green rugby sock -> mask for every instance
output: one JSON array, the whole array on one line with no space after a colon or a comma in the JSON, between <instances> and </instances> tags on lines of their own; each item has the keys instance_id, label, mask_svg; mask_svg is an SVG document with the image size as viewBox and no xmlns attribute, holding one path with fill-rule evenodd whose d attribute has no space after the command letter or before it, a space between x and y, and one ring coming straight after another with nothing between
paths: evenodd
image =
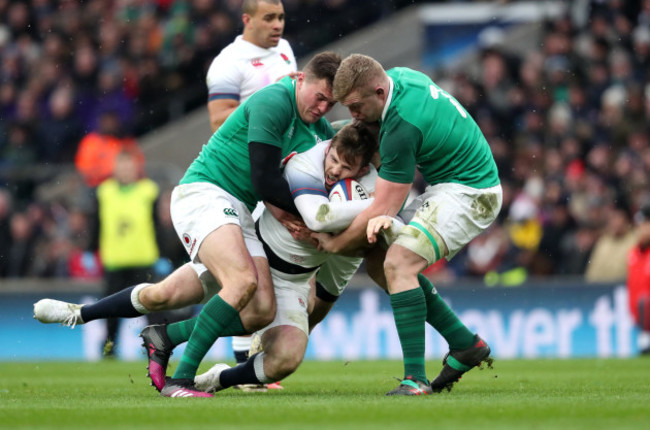
<instances>
[{"instance_id":1,"label":"green rugby sock","mask_svg":"<svg viewBox=\"0 0 650 430\"><path fill-rule=\"evenodd\" d=\"M429 383L426 376L424 353L425 353L425 336L424 325L426 314L426 305L424 295L421 288L415 289L389 295L393 311L395 322L403 353L405 377L410 375L421 381Z\"/></svg>"},{"instance_id":2,"label":"green rugby sock","mask_svg":"<svg viewBox=\"0 0 650 430\"><path fill-rule=\"evenodd\" d=\"M198 318L196 317L190 319L178 322L172 323L166 326L167 334L173 345L176 346L189 340ZM240 318L238 317L233 320L223 331L220 337L237 336L250 334L243 326Z\"/></svg>"},{"instance_id":3,"label":"green rugby sock","mask_svg":"<svg viewBox=\"0 0 650 430\"><path fill-rule=\"evenodd\" d=\"M473 345L474 341L474 335L462 322L443 299L439 295L432 284L423 274L418 274L418 280L425 297L427 310L426 321L447 341L450 349L464 349Z\"/></svg>"},{"instance_id":4,"label":"green rugby sock","mask_svg":"<svg viewBox=\"0 0 650 430\"><path fill-rule=\"evenodd\" d=\"M194 317L187 320L172 323L166 326L166 331L169 338L173 345L176 346L189 340L195 325L198 318Z\"/></svg>"},{"instance_id":5,"label":"green rugby sock","mask_svg":"<svg viewBox=\"0 0 650 430\"><path fill-rule=\"evenodd\" d=\"M189 338L186 348L173 377L174 379L183 378L193 379L195 377L199 364L215 341L224 333L226 328L236 319L239 319L238 311L227 303L218 295L212 298L204 307L196 319L196 324Z\"/></svg>"}]
</instances>

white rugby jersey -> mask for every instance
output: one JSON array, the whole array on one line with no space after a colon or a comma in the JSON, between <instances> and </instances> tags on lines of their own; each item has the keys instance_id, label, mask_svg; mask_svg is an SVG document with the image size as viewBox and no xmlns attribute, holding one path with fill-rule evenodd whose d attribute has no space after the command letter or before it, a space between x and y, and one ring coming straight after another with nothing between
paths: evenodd
<instances>
[{"instance_id":1,"label":"white rugby jersey","mask_svg":"<svg viewBox=\"0 0 650 430\"><path fill-rule=\"evenodd\" d=\"M341 218L345 218L343 228L347 227L354 217L370 205L372 199L343 202L329 203L329 199L325 186L324 162L326 149L329 145L329 140L318 144L306 152L296 154L288 160L284 170L284 176L287 180L298 209L305 222L308 226L313 225L317 210L321 204L328 203L331 207L331 222L317 222L324 228L320 231L332 231L327 224L341 228ZM302 267L311 268L320 266L331 254L319 251L309 243L293 239L288 231L269 211L265 210L259 220L260 232L263 240L279 258L285 261ZM377 171L372 165L370 171L359 180L367 191L374 192ZM348 207L344 210L336 211L343 205ZM337 213L342 216L337 218Z\"/></svg>"},{"instance_id":2,"label":"white rugby jersey","mask_svg":"<svg viewBox=\"0 0 650 430\"><path fill-rule=\"evenodd\" d=\"M256 91L272 83L276 82L279 78L297 70L297 64L292 50L289 44L285 39L281 39L277 47L273 47L268 49L262 48L244 40L242 35L238 35L234 42L225 47L212 62L208 71L206 79L210 101L218 99L234 99L241 103Z\"/></svg>"}]
</instances>

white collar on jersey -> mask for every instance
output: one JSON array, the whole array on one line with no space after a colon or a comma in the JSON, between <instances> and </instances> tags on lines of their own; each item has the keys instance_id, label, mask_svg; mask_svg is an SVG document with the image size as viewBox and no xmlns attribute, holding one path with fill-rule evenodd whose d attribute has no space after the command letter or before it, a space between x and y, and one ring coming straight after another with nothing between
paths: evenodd
<instances>
[{"instance_id":1,"label":"white collar on jersey","mask_svg":"<svg viewBox=\"0 0 650 430\"><path fill-rule=\"evenodd\" d=\"M236 43L240 49L244 49L251 55L256 55L260 56L267 55L271 53L277 53L280 45L273 47L269 48L265 48L261 47L243 39L243 35L238 35L235 40L235 44Z\"/></svg>"},{"instance_id":2,"label":"white collar on jersey","mask_svg":"<svg viewBox=\"0 0 650 430\"><path fill-rule=\"evenodd\" d=\"M389 91L383 111L381 117L382 122L383 122L388 109L391 102L393 93L394 85L392 78L388 77L389 79Z\"/></svg>"}]
</instances>

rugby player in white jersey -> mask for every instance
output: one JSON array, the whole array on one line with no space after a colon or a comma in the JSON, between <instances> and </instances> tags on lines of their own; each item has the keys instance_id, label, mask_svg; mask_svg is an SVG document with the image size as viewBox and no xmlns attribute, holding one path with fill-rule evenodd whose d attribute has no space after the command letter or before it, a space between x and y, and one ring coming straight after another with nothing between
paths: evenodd
<instances>
[{"instance_id":1,"label":"rugby player in white jersey","mask_svg":"<svg viewBox=\"0 0 650 430\"><path fill-rule=\"evenodd\" d=\"M294 75L297 71L297 64L290 44L282 38L285 22L284 9L281 0L244 0L242 4L242 21L244 25L243 33L221 51L213 61L208 71L206 81L209 95L207 104L212 132L216 131L230 114L253 93L287 75Z\"/></svg>"},{"instance_id":2,"label":"rugby player in white jersey","mask_svg":"<svg viewBox=\"0 0 650 430\"><path fill-rule=\"evenodd\" d=\"M211 392L242 384L266 384L285 378L295 371L303 359L310 330L317 321L310 320L308 313L310 298L310 279L319 272L314 306L318 315L324 316L362 262L362 258L342 256L319 251L313 242L298 240L268 211L264 211L257 224L258 232L268 258L277 302L277 309L274 321L260 332L262 351L251 356L248 361L233 368L221 363L214 366L207 372L195 378L195 388ZM329 191L336 182L346 178L357 177L366 190L372 193L377 175L374 167L369 163L375 152L376 138L362 123L345 125L330 142L324 142L307 151L291 157L285 167L284 173L301 216L309 229L324 232L337 232L348 226L355 216L369 206L372 199L329 203Z\"/></svg>"}]
</instances>

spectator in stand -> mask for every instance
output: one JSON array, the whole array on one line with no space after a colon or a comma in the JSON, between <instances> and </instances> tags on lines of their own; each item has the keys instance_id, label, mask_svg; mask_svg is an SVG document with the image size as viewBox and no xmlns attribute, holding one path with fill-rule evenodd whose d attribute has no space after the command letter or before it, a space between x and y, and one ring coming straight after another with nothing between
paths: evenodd
<instances>
[{"instance_id":1,"label":"spectator in stand","mask_svg":"<svg viewBox=\"0 0 650 430\"><path fill-rule=\"evenodd\" d=\"M636 242L636 235L634 231L630 217L628 208L622 205L618 205L606 209L609 213L606 217L608 220L604 233L599 235L589 259L585 274L585 278L589 283L600 282L616 282L625 280L627 274L626 269L626 257Z\"/></svg>"},{"instance_id":2,"label":"spectator in stand","mask_svg":"<svg viewBox=\"0 0 650 430\"><path fill-rule=\"evenodd\" d=\"M101 262L96 252L87 252L91 245L90 221L88 215L79 208L72 208L67 214L67 235L70 240L70 249L68 254L67 263L68 276L75 279L94 280L101 279L103 274Z\"/></svg>"},{"instance_id":3,"label":"spectator in stand","mask_svg":"<svg viewBox=\"0 0 650 430\"><path fill-rule=\"evenodd\" d=\"M12 216L13 204L11 193L5 188L0 188L0 241L3 245L0 252L0 278L7 276L9 268L9 257L8 253L11 248L11 236L10 221Z\"/></svg>"},{"instance_id":4,"label":"spectator in stand","mask_svg":"<svg viewBox=\"0 0 650 430\"><path fill-rule=\"evenodd\" d=\"M637 226L637 239L636 243L630 251L628 255L627 266L627 283L629 298L629 308L634 321L641 333L638 339L638 346L641 354L650 354L650 205L645 204L636 215L635 219Z\"/></svg>"},{"instance_id":5,"label":"spectator in stand","mask_svg":"<svg viewBox=\"0 0 650 430\"><path fill-rule=\"evenodd\" d=\"M9 123L7 138L7 144L0 154L0 169L16 169L28 167L37 160L37 149L34 143L34 135L33 130L28 123L18 122Z\"/></svg>"},{"instance_id":6,"label":"spectator in stand","mask_svg":"<svg viewBox=\"0 0 650 430\"><path fill-rule=\"evenodd\" d=\"M114 111L109 110L100 114L99 129L86 135L80 142L75 158L75 166L89 187L94 188L111 176L115 168L115 160L117 155L124 150L128 150L134 155L138 168L142 174L144 166L144 156L137 144L136 140L130 137L124 137L119 117Z\"/></svg>"},{"instance_id":7,"label":"spectator in stand","mask_svg":"<svg viewBox=\"0 0 650 430\"><path fill-rule=\"evenodd\" d=\"M73 88L69 85L63 85L56 88L49 98L48 103L50 115L39 124L38 134L39 140L39 157L42 161L54 163L72 163L79 143L83 136L83 126L77 115L74 104L74 95Z\"/></svg>"},{"instance_id":8,"label":"spectator in stand","mask_svg":"<svg viewBox=\"0 0 650 430\"><path fill-rule=\"evenodd\" d=\"M10 278L29 277L34 276L33 258L37 237L34 231L34 226L26 212L16 212L11 216L10 223L10 242L11 246L8 250L7 255L7 272L6 276Z\"/></svg>"}]
</instances>

